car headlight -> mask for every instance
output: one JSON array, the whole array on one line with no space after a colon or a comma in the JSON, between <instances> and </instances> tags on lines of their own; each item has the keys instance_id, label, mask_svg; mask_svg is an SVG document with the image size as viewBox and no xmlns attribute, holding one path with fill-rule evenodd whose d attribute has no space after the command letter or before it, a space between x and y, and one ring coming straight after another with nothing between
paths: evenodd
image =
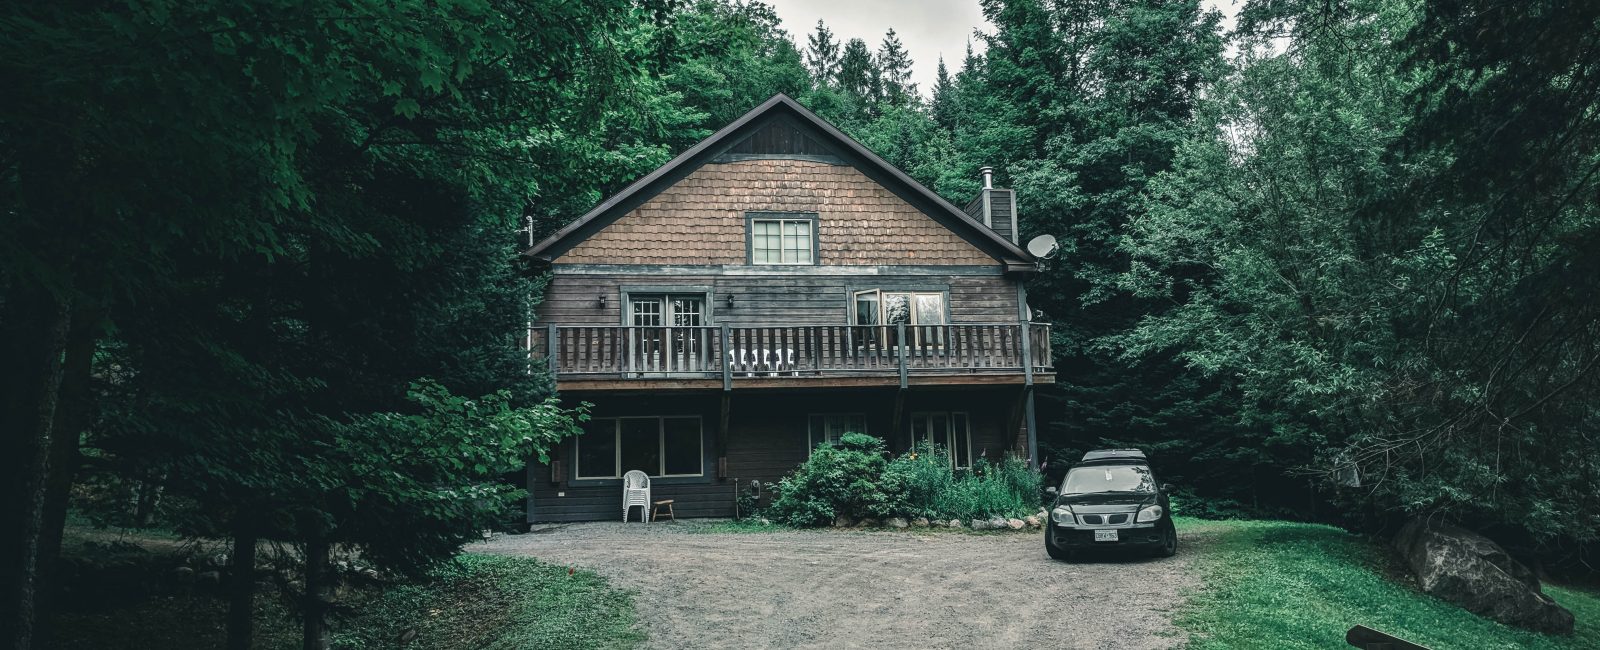
<instances>
[{"instance_id":1,"label":"car headlight","mask_svg":"<svg viewBox=\"0 0 1600 650\"><path fill-rule=\"evenodd\" d=\"M1163 507L1156 505L1152 505L1143 508L1138 513L1135 521L1138 523L1152 522L1160 520L1164 513Z\"/></svg>"},{"instance_id":2,"label":"car headlight","mask_svg":"<svg viewBox=\"0 0 1600 650\"><path fill-rule=\"evenodd\" d=\"M1074 514L1068 506L1058 506L1051 512L1051 517L1056 523L1075 524L1076 522Z\"/></svg>"}]
</instances>

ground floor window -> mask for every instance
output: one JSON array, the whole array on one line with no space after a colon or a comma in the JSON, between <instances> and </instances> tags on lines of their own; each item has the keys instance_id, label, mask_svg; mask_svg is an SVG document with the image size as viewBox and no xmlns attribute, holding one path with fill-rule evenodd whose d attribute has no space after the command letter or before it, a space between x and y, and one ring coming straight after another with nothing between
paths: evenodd
<instances>
[{"instance_id":1,"label":"ground floor window","mask_svg":"<svg viewBox=\"0 0 1600 650\"><path fill-rule=\"evenodd\" d=\"M809 444L808 449L814 449L821 444L837 442L840 436L846 433L868 433L865 414L856 413L836 413L834 414L813 414L809 416Z\"/></svg>"},{"instance_id":2,"label":"ground floor window","mask_svg":"<svg viewBox=\"0 0 1600 650\"><path fill-rule=\"evenodd\" d=\"M972 445L969 415L963 412L917 412L912 415L912 433L914 442L930 441L944 449L949 456L952 466L958 468L970 467L972 462Z\"/></svg>"},{"instance_id":3,"label":"ground floor window","mask_svg":"<svg viewBox=\"0 0 1600 650\"><path fill-rule=\"evenodd\" d=\"M641 470L652 476L703 476L703 434L702 419L697 416L645 416L637 417L595 418L585 425L583 434L574 439L576 463L575 474L578 479L619 478L628 471Z\"/></svg>"}]
</instances>

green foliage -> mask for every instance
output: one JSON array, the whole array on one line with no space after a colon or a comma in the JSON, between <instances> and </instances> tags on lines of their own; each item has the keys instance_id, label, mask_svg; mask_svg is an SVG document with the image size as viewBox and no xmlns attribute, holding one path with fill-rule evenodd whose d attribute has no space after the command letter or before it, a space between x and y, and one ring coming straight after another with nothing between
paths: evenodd
<instances>
[{"instance_id":1,"label":"green foliage","mask_svg":"<svg viewBox=\"0 0 1600 650\"><path fill-rule=\"evenodd\" d=\"M389 648L408 628L417 630L416 647L446 649L590 648L595 649L633 648L645 638L637 625L631 594L610 588L605 580L587 571L569 572L568 568L523 558L510 558L467 554L421 581L391 588L363 604L358 615L348 622L334 638L334 648Z\"/></svg>"},{"instance_id":2,"label":"green foliage","mask_svg":"<svg viewBox=\"0 0 1600 650\"><path fill-rule=\"evenodd\" d=\"M775 521L794 526L829 525L836 516L881 518L894 516L939 519L959 519L1026 516L1036 513L1042 505L1042 477L1022 459L1010 455L995 464L980 458L970 470L952 470L947 452L929 443L919 443L913 450L887 461L882 440L861 434L842 436L838 444L818 446L809 460L776 485L777 496L764 514Z\"/></svg>"},{"instance_id":3,"label":"green foliage","mask_svg":"<svg viewBox=\"0 0 1600 650\"><path fill-rule=\"evenodd\" d=\"M420 382L412 387L411 398L422 410L415 414L384 413L355 416L347 421L323 420L332 437L314 447L313 460L302 460L310 507L327 516L328 537L360 548L363 558L394 571L419 573L449 559L483 530L495 528L507 510L519 507L526 492L498 481L503 474L519 471L530 458L548 461L548 452L564 437L580 433L578 423L588 419L586 410L568 411L553 397L531 407L515 407L507 390L472 400L453 395L434 382Z\"/></svg>"},{"instance_id":4,"label":"green foliage","mask_svg":"<svg viewBox=\"0 0 1600 650\"><path fill-rule=\"evenodd\" d=\"M1192 635L1190 645L1196 648L1326 648L1341 645L1346 630L1359 623L1432 648L1588 648L1600 645L1600 598L1596 594L1546 585L1546 591L1577 616L1576 634L1569 638L1546 636L1502 625L1391 581L1396 572L1388 550L1339 529L1318 525L1260 521L1203 522L1180 518L1179 527L1186 535L1186 547L1199 555L1198 565L1207 586L1191 599L1176 621Z\"/></svg>"},{"instance_id":5,"label":"green foliage","mask_svg":"<svg viewBox=\"0 0 1600 650\"><path fill-rule=\"evenodd\" d=\"M895 486L885 482L884 471L887 465L885 444L882 440L865 434L847 433L834 445L821 445L814 450L808 460L782 479L776 487L776 496L765 513L773 520L792 526L817 526L830 524L838 516L854 518L891 516L898 505L900 495Z\"/></svg>"}]
</instances>

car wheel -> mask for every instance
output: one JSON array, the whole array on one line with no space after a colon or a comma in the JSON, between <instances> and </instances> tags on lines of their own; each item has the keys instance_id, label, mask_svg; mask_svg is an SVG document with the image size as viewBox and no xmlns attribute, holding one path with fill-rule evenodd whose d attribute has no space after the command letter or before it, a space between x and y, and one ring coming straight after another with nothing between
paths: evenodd
<instances>
[{"instance_id":1,"label":"car wheel","mask_svg":"<svg viewBox=\"0 0 1600 650\"><path fill-rule=\"evenodd\" d=\"M1072 561L1072 553L1068 550L1059 548L1050 542L1050 532L1046 529L1045 536L1045 548L1049 557L1055 560L1068 561Z\"/></svg>"},{"instance_id":2,"label":"car wheel","mask_svg":"<svg viewBox=\"0 0 1600 650\"><path fill-rule=\"evenodd\" d=\"M1163 539L1162 544L1158 549L1157 556L1162 557L1171 557L1175 555L1177 548L1177 537L1175 527L1169 525L1166 529Z\"/></svg>"}]
</instances>

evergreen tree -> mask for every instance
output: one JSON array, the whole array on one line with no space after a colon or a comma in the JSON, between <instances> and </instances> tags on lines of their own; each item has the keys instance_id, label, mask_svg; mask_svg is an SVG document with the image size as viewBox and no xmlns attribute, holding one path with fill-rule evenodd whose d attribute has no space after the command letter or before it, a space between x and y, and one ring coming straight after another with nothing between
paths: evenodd
<instances>
[{"instance_id":1,"label":"evergreen tree","mask_svg":"<svg viewBox=\"0 0 1600 650\"><path fill-rule=\"evenodd\" d=\"M878 66L866 44L860 39L850 39L844 47L841 55L837 78L841 91L855 102L859 114L868 114L876 108L879 96L879 80L881 75Z\"/></svg>"},{"instance_id":2,"label":"evergreen tree","mask_svg":"<svg viewBox=\"0 0 1600 650\"><path fill-rule=\"evenodd\" d=\"M942 128L948 130L953 129L955 123L956 103L954 81L949 74L942 56L938 60L936 71L936 78L930 104L930 111L935 122Z\"/></svg>"},{"instance_id":3,"label":"evergreen tree","mask_svg":"<svg viewBox=\"0 0 1600 650\"><path fill-rule=\"evenodd\" d=\"M810 72L814 84L819 87L834 84L839 70L840 58L840 46L822 20L819 20L815 32L809 36L806 54L806 64Z\"/></svg>"},{"instance_id":4,"label":"evergreen tree","mask_svg":"<svg viewBox=\"0 0 1600 650\"><path fill-rule=\"evenodd\" d=\"M880 76L880 97L885 104L892 107L904 107L910 105L917 97L916 84L910 82L913 62L901 43L894 29L890 28L886 33L875 60L877 62Z\"/></svg>"}]
</instances>

